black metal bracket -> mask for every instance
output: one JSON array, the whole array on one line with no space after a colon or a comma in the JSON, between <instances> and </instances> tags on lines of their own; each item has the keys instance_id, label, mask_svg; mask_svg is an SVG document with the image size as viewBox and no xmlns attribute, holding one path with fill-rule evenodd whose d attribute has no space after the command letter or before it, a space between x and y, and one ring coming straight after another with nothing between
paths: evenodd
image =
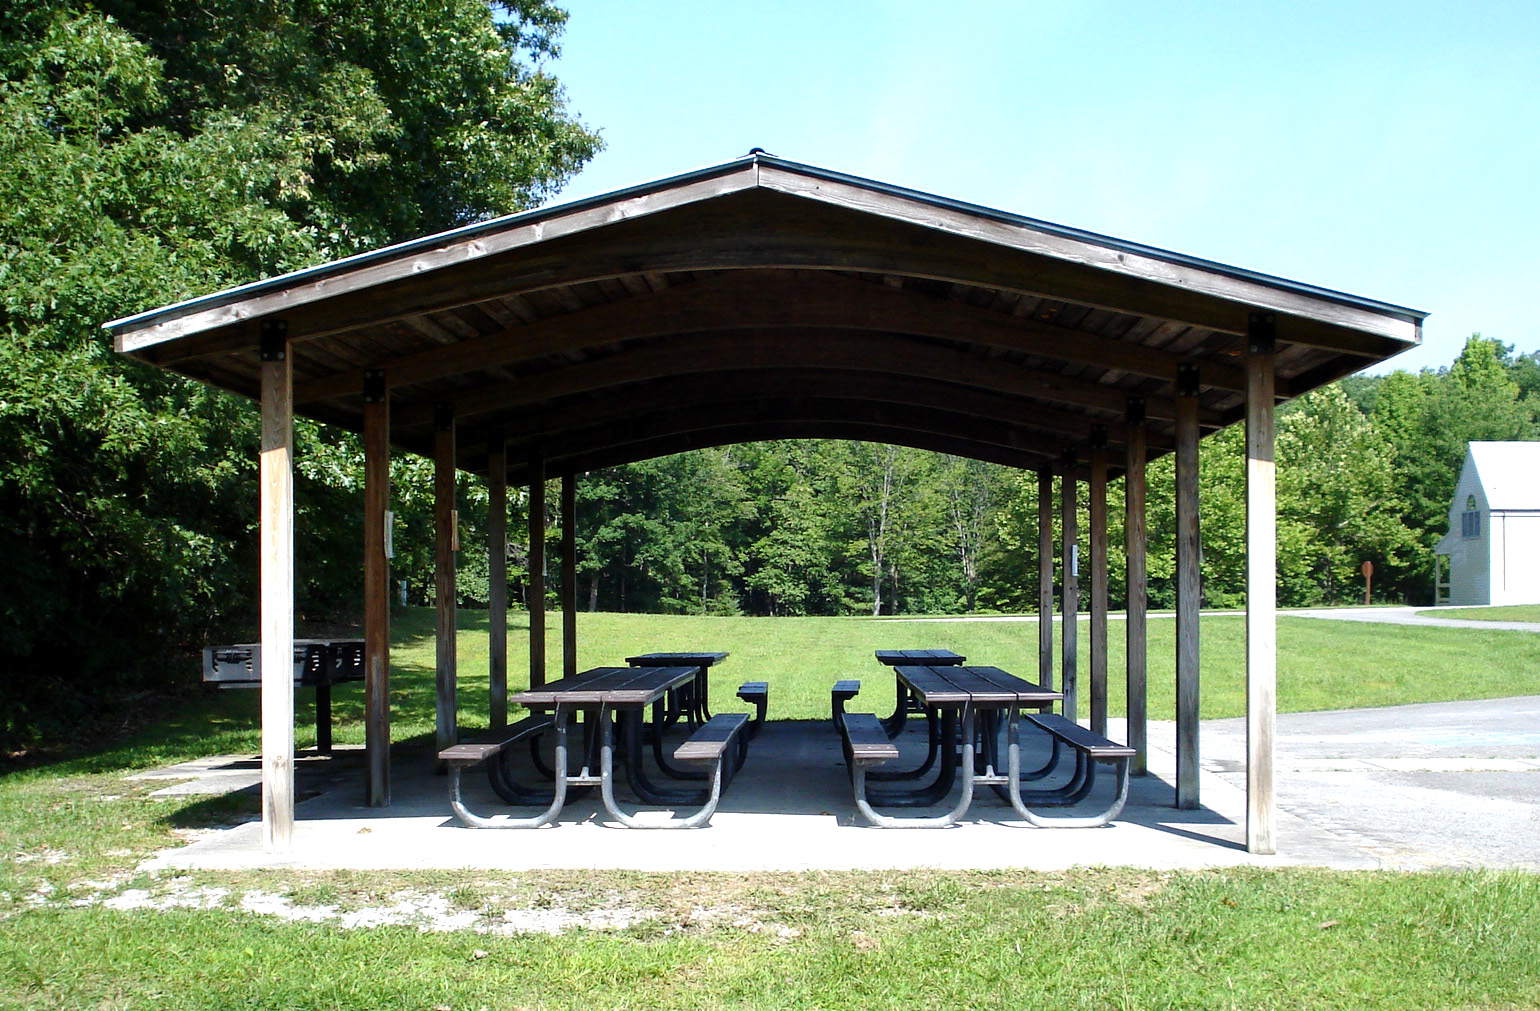
<instances>
[{"instance_id":1,"label":"black metal bracket","mask_svg":"<svg viewBox=\"0 0 1540 1011\"><path fill-rule=\"evenodd\" d=\"M1078 465L1078 455L1076 450L1073 447L1064 449L1061 455L1061 468L1064 473L1071 473Z\"/></svg>"},{"instance_id":2,"label":"black metal bracket","mask_svg":"<svg viewBox=\"0 0 1540 1011\"><path fill-rule=\"evenodd\" d=\"M259 331L259 360L263 362L281 362L286 360L288 345L288 329L286 321L279 319L270 319L261 321Z\"/></svg>"},{"instance_id":3,"label":"black metal bracket","mask_svg":"<svg viewBox=\"0 0 1540 1011\"><path fill-rule=\"evenodd\" d=\"M1145 399L1136 397L1127 399L1125 418L1126 425L1142 425L1147 419L1147 407Z\"/></svg>"},{"instance_id":4,"label":"black metal bracket","mask_svg":"<svg viewBox=\"0 0 1540 1011\"><path fill-rule=\"evenodd\" d=\"M1250 352L1254 354L1271 354L1276 352L1276 318L1273 313L1253 312L1248 314L1248 344Z\"/></svg>"},{"instance_id":5,"label":"black metal bracket","mask_svg":"<svg viewBox=\"0 0 1540 1011\"><path fill-rule=\"evenodd\" d=\"M450 431L454 429L455 419L453 405L448 403L438 403L434 409L434 426L436 431Z\"/></svg>"},{"instance_id":6,"label":"black metal bracket","mask_svg":"<svg viewBox=\"0 0 1540 1011\"><path fill-rule=\"evenodd\" d=\"M1096 424L1091 427L1089 442L1090 447L1094 449L1105 449L1108 444L1108 429L1106 425L1102 424Z\"/></svg>"},{"instance_id":7,"label":"black metal bracket","mask_svg":"<svg viewBox=\"0 0 1540 1011\"><path fill-rule=\"evenodd\" d=\"M1178 363L1177 368L1177 377L1176 386L1178 396L1197 396L1199 391L1199 370L1197 365L1193 363Z\"/></svg>"},{"instance_id":8,"label":"black metal bracket","mask_svg":"<svg viewBox=\"0 0 1540 1011\"><path fill-rule=\"evenodd\" d=\"M363 373L363 402L367 404L385 403L386 399L385 371L381 370L368 370Z\"/></svg>"}]
</instances>

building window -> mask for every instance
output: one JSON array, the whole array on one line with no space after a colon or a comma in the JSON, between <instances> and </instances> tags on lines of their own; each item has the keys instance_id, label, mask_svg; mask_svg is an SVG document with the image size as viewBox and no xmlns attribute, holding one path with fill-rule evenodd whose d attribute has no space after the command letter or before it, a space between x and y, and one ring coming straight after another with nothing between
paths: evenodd
<instances>
[{"instance_id":1,"label":"building window","mask_svg":"<svg viewBox=\"0 0 1540 1011\"><path fill-rule=\"evenodd\" d=\"M1462 515L1462 537L1466 539L1480 538L1481 534L1481 516L1474 495L1467 497L1466 510Z\"/></svg>"}]
</instances>

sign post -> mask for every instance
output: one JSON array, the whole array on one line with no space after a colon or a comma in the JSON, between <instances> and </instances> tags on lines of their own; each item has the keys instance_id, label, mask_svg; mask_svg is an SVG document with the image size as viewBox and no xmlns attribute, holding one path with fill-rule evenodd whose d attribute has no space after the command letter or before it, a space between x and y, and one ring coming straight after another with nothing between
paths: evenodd
<instances>
[{"instance_id":1,"label":"sign post","mask_svg":"<svg viewBox=\"0 0 1540 1011\"><path fill-rule=\"evenodd\" d=\"M1366 560L1362 563L1361 570L1362 574L1365 580L1365 588L1364 605L1369 606L1371 602L1371 584L1374 567L1372 561Z\"/></svg>"}]
</instances>

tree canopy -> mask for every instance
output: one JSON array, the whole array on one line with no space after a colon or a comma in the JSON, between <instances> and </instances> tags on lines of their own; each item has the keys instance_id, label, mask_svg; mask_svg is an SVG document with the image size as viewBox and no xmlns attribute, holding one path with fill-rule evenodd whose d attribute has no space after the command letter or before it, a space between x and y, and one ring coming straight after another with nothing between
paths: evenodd
<instances>
[{"instance_id":1,"label":"tree canopy","mask_svg":"<svg viewBox=\"0 0 1540 1011\"><path fill-rule=\"evenodd\" d=\"M0 610L1 738L17 738L34 707L130 684L166 650L197 639L224 616L241 613L250 590L254 418L248 404L120 358L99 327L108 319L494 214L529 208L554 191L597 151L600 138L567 110L558 82L542 68L555 49L566 14L544 0L386 0L366 5L318 0L258 2L4 0L0 22L0 455L0 550L10 577ZM326 498L354 480L345 439L304 426L299 509L327 515ZM335 599L334 574L312 569L310 595ZM322 539L343 539L348 523L318 525Z\"/></svg>"}]
</instances>

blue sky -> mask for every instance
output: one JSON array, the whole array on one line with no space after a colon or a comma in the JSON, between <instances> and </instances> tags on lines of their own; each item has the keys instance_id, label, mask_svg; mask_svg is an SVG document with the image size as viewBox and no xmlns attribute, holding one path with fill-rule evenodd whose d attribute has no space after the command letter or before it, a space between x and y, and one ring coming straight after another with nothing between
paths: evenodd
<instances>
[{"instance_id":1,"label":"blue sky","mask_svg":"<svg viewBox=\"0 0 1540 1011\"><path fill-rule=\"evenodd\" d=\"M652 0L567 0L571 16L554 71L565 84L572 109L604 135L608 147L566 190L561 199L587 196L728 160L758 145L775 155L1430 311L1423 347L1396 358L1387 367L1446 366L1473 330L1528 351L1540 349L1540 324L1530 306L1540 280L1540 2L1296 2L1122 2L777 0L757 4Z\"/></svg>"}]
</instances>

